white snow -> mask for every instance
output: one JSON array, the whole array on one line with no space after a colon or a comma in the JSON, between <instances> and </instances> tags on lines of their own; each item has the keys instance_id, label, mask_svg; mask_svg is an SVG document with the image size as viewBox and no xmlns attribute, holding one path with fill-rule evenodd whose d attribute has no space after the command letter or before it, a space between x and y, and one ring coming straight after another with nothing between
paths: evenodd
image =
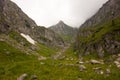
<instances>
[{"instance_id":1,"label":"white snow","mask_svg":"<svg viewBox=\"0 0 120 80\"><path fill-rule=\"evenodd\" d=\"M27 41L34 45L36 41L33 40L30 36L23 33L19 34L24 37Z\"/></svg>"}]
</instances>

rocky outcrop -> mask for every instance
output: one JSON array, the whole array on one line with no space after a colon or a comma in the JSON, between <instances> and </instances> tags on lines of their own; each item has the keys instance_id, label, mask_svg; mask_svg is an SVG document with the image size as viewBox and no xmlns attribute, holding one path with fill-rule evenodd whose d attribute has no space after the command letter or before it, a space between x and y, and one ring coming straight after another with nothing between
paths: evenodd
<instances>
[{"instance_id":1,"label":"rocky outcrop","mask_svg":"<svg viewBox=\"0 0 120 80\"><path fill-rule=\"evenodd\" d=\"M59 21L59 23L48 28L52 30L59 35L66 41L69 42L69 41L73 41L74 40L78 29L76 28L72 28L74 27L69 26L62 21Z\"/></svg>"},{"instance_id":2,"label":"rocky outcrop","mask_svg":"<svg viewBox=\"0 0 120 80\"><path fill-rule=\"evenodd\" d=\"M39 27L39 26L33 29L34 36L33 34L34 39L41 43L42 43L49 46L56 46L56 45L61 47L64 46L64 42L62 38L57 34L53 31L44 27ZM38 34L39 34L39 35L38 36Z\"/></svg>"},{"instance_id":3,"label":"rocky outcrop","mask_svg":"<svg viewBox=\"0 0 120 80\"><path fill-rule=\"evenodd\" d=\"M24 33L25 35L29 35L31 38L40 43L47 44L45 45L53 46L64 45L64 43L62 39L52 31L43 27L37 26L35 22L24 13L17 5L9 0L0 0L0 34L9 34L9 33L14 31L15 32L20 33L18 34Z\"/></svg>"},{"instance_id":4,"label":"rocky outcrop","mask_svg":"<svg viewBox=\"0 0 120 80\"><path fill-rule=\"evenodd\" d=\"M89 19L81 26L77 35L77 36L74 48L75 50L76 51L81 55L95 54L96 54L96 52L99 57L103 57L110 54L118 54L120 50L120 38L119 40L120 34L120 1L118 0L109 0L108 2L104 4L102 8L100 8L100 10L93 16Z\"/></svg>"}]
</instances>

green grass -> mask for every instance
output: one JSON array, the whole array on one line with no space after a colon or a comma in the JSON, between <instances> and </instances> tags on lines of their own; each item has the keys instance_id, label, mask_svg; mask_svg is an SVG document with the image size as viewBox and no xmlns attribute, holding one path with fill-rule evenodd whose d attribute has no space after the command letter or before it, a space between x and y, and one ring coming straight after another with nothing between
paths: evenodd
<instances>
[{"instance_id":1,"label":"green grass","mask_svg":"<svg viewBox=\"0 0 120 80\"><path fill-rule=\"evenodd\" d=\"M36 51L41 55L44 56L49 57L56 53L58 50L56 48L54 49L48 47L42 44L38 44L38 45L40 49Z\"/></svg>"},{"instance_id":2,"label":"green grass","mask_svg":"<svg viewBox=\"0 0 120 80\"><path fill-rule=\"evenodd\" d=\"M101 65L102 64L95 65L89 64L91 63L85 64L84 64L87 68L88 69L82 72L79 71L79 67L77 66L68 66L65 64L70 64L79 65L75 62L79 61L75 53L74 55L73 49L71 47L66 50L64 54L66 57L67 58L73 57L76 60L72 60L74 61L64 59L62 60L55 60L49 59L42 61L38 61L37 58L32 55L27 55L19 50L15 48L4 42L0 42L0 75L0 80L16 80L18 76L19 76L24 73L27 73L28 75L28 77L24 80L30 80L31 75L35 75L34 74L38 76L38 79L36 80L78 80L78 78L81 78L83 80L91 80L89 79L98 80L119 80L120 76L120 70L112 63ZM110 68L111 69L111 73L110 76L107 77L104 73L104 75L96 74L93 70L93 68L98 67L102 67L103 71L105 71L105 69L109 68L109 64L110 65L113 65ZM91 59L90 57L86 56L84 56L83 59L85 61L87 61ZM4 49L10 52L9 56L8 54L7 56L6 51L4 51ZM44 47L40 45L40 47L45 48L45 45ZM45 52L43 53L47 53L49 52ZM42 64L43 63L45 64Z\"/></svg>"},{"instance_id":3,"label":"green grass","mask_svg":"<svg viewBox=\"0 0 120 80\"><path fill-rule=\"evenodd\" d=\"M20 50L3 41L0 41L0 80L16 80L18 76L22 75L23 73L27 73L28 75L28 77L24 80L30 80L31 75L35 75L34 74L38 76L38 79L36 80L79 80L80 77L83 80L91 80L89 79L98 80L119 80L120 78L120 69L115 66L115 64L113 64L114 58L113 61L108 63L102 64L92 65L94 64L87 63L83 64L85 65L87 69L85 71L81 72L80 71L77 62L79 61L78 54L80 53L77 53L73 52L73 48L71 47L66 50L63 55L64 56L66 56L65 59L60 60L46 59L48 60L38 61L36 56L32 55L28 55ZM94 39L95 39L93 42L99 41L104 35L112 31L114 31L120 29L119 24L114 27L109 23L104 24L106 25L102 25L99 27L91 29L91 31L95 31L93 32L96 34L87 36L87 38L82 36L80 37L82 42L85 43L86 43ZM37 45L39 49L35 52L37 52L41 55L46 57L50 57L56 53L60 49L56 50L57 49L50 48L42 44L37 44ZM28 47L32 44L28 42L16 32L11 32L10 35L10 37L18 42L24 42L27 48ZM104 72L105 72L106 69L111 69L111 74L108 76L105 75L107 74L100 75L102 74L98 74L92 70L96 67L101 67ZM93 59L99 60L99 58L95 55L97 54L90 54L92 55L84 56L83 55L83 60L84 62ZM112 57L110 56L106 57L105 56L104 60L107 60ZM118 35L113 36L118 40L120 39L118 36ZM119 20L116 20L116 24L120 22ZM72 58L75 60L70 60L70 58ZM70 66L70 64L72 64L75 66ZM69 60L66 59L69 58ZM111 66L111 67L108 66L112 65Z\"/></svg>"},{"instance_id":4,"label":"green grass","mask_svg":"<svg viewBox=\"0 0 120 80\"><path fill-rule=\"evenodd\" d=\"M113 32L117 30L120 30L120 18L117 18L113 21L115 21L115 25L112 25L111 21L108 22L100 25L96 25L95 27L85 28L79 30L84 33L84 32L89 31L93 32L91 33L93 34L89 34L87 37L83 36L79 36L79 40L85 43L90 43L91 42L95 43L101 40L105 35Z\"/></svg>"},{"instance_id":5,"label":"green grass","mask_svg":"<svg viewBox=\"0 0 120 80\"><path fill-rule=\"evenodd\" d=\"M15 40L19 43L20 43L25 46L28 47L32 45L26 40L26 39L21 36L18 32L13 31L9 33L10 38L14 39Z\"/></svg>"}]
</instances>

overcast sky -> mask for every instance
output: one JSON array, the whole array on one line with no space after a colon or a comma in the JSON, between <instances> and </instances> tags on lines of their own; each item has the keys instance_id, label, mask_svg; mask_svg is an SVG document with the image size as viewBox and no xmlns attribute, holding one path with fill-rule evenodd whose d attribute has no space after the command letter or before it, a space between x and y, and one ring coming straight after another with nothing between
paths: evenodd
<instances>
[{"instance_id":1,"label":"overcast sky","mask_svg":"<svg viewBox=\"0 0 120 80\"><path fill-rule=\"evenodd\" d=\"M18 4L20 8L22 8L23 11L36 22L39 26L43 26L48 27L57 23L61 20L65 22L67 24L74 27L78 27L87 19L97 12L100 7L107 1L109 0L11 0Z\"/></svg>"}]
</instances>

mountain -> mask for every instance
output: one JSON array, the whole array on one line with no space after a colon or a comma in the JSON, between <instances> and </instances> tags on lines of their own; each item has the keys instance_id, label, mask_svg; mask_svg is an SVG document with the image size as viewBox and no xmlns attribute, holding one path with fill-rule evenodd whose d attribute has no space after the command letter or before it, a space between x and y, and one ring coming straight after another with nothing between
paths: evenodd
<instances>
[{"instance_id":1,"label":"mountain","mask_svg":"<svg viewBox=\"0 0 120 80\"><path fill-rule=\"evenodd\" d=\"M62 39L52 31L44 27L38 26L37 26L35 22L24 13L16 4L9 0L0 0L0 34L6 34L6 36L10 35L11 34L16 33L20 35L21 34L22 34L26 35L30 37L35 41L39 43L46 44L44 45L51 46L60 46L64 45L64 43Z\"/></svg>"},{"instance_id":2,"label":"mountain","mask_svg":"<svg viewBox=\"0 0 120 80\"><path fill-rule=\"evenodd\" d=\"M94 15L84 23L81 27L93 27L97 25L100 25L110 20L120 16L119 12L120 14L120 1L118 0L109 0L107 3L103 4L103 5L95 15Z\"/></svg>"},{"instance_id":3,"label":"mountain","mask_svg":"<svg viewBox=\"0 0 120 80\"><path fill-rule=\"evenodd\" d=\"M78 32L74 48L79 54L80 55L96 54L96 52L99 57L103 57L111 54L118 54L120 51L120 0L110 0L101 7L103 8L100 8L98 12L89 19L81 26L80 27L79 32Z\"/></svg>"},{"instance_id":4,"label":"mountain","mask_svg":"<svg viewBox=\"0 0 120 80\"><path fill-rule=\"evenodd\" d=\"M53 31L61 36L64 40L64 41L69 42L74 41L75 37L77 33L77 28L72 28L74 27L69 26L62 21L59 21L57 24L50 27L48 28L52 30L53 30Z\"/></svg>"}]
</instances>

